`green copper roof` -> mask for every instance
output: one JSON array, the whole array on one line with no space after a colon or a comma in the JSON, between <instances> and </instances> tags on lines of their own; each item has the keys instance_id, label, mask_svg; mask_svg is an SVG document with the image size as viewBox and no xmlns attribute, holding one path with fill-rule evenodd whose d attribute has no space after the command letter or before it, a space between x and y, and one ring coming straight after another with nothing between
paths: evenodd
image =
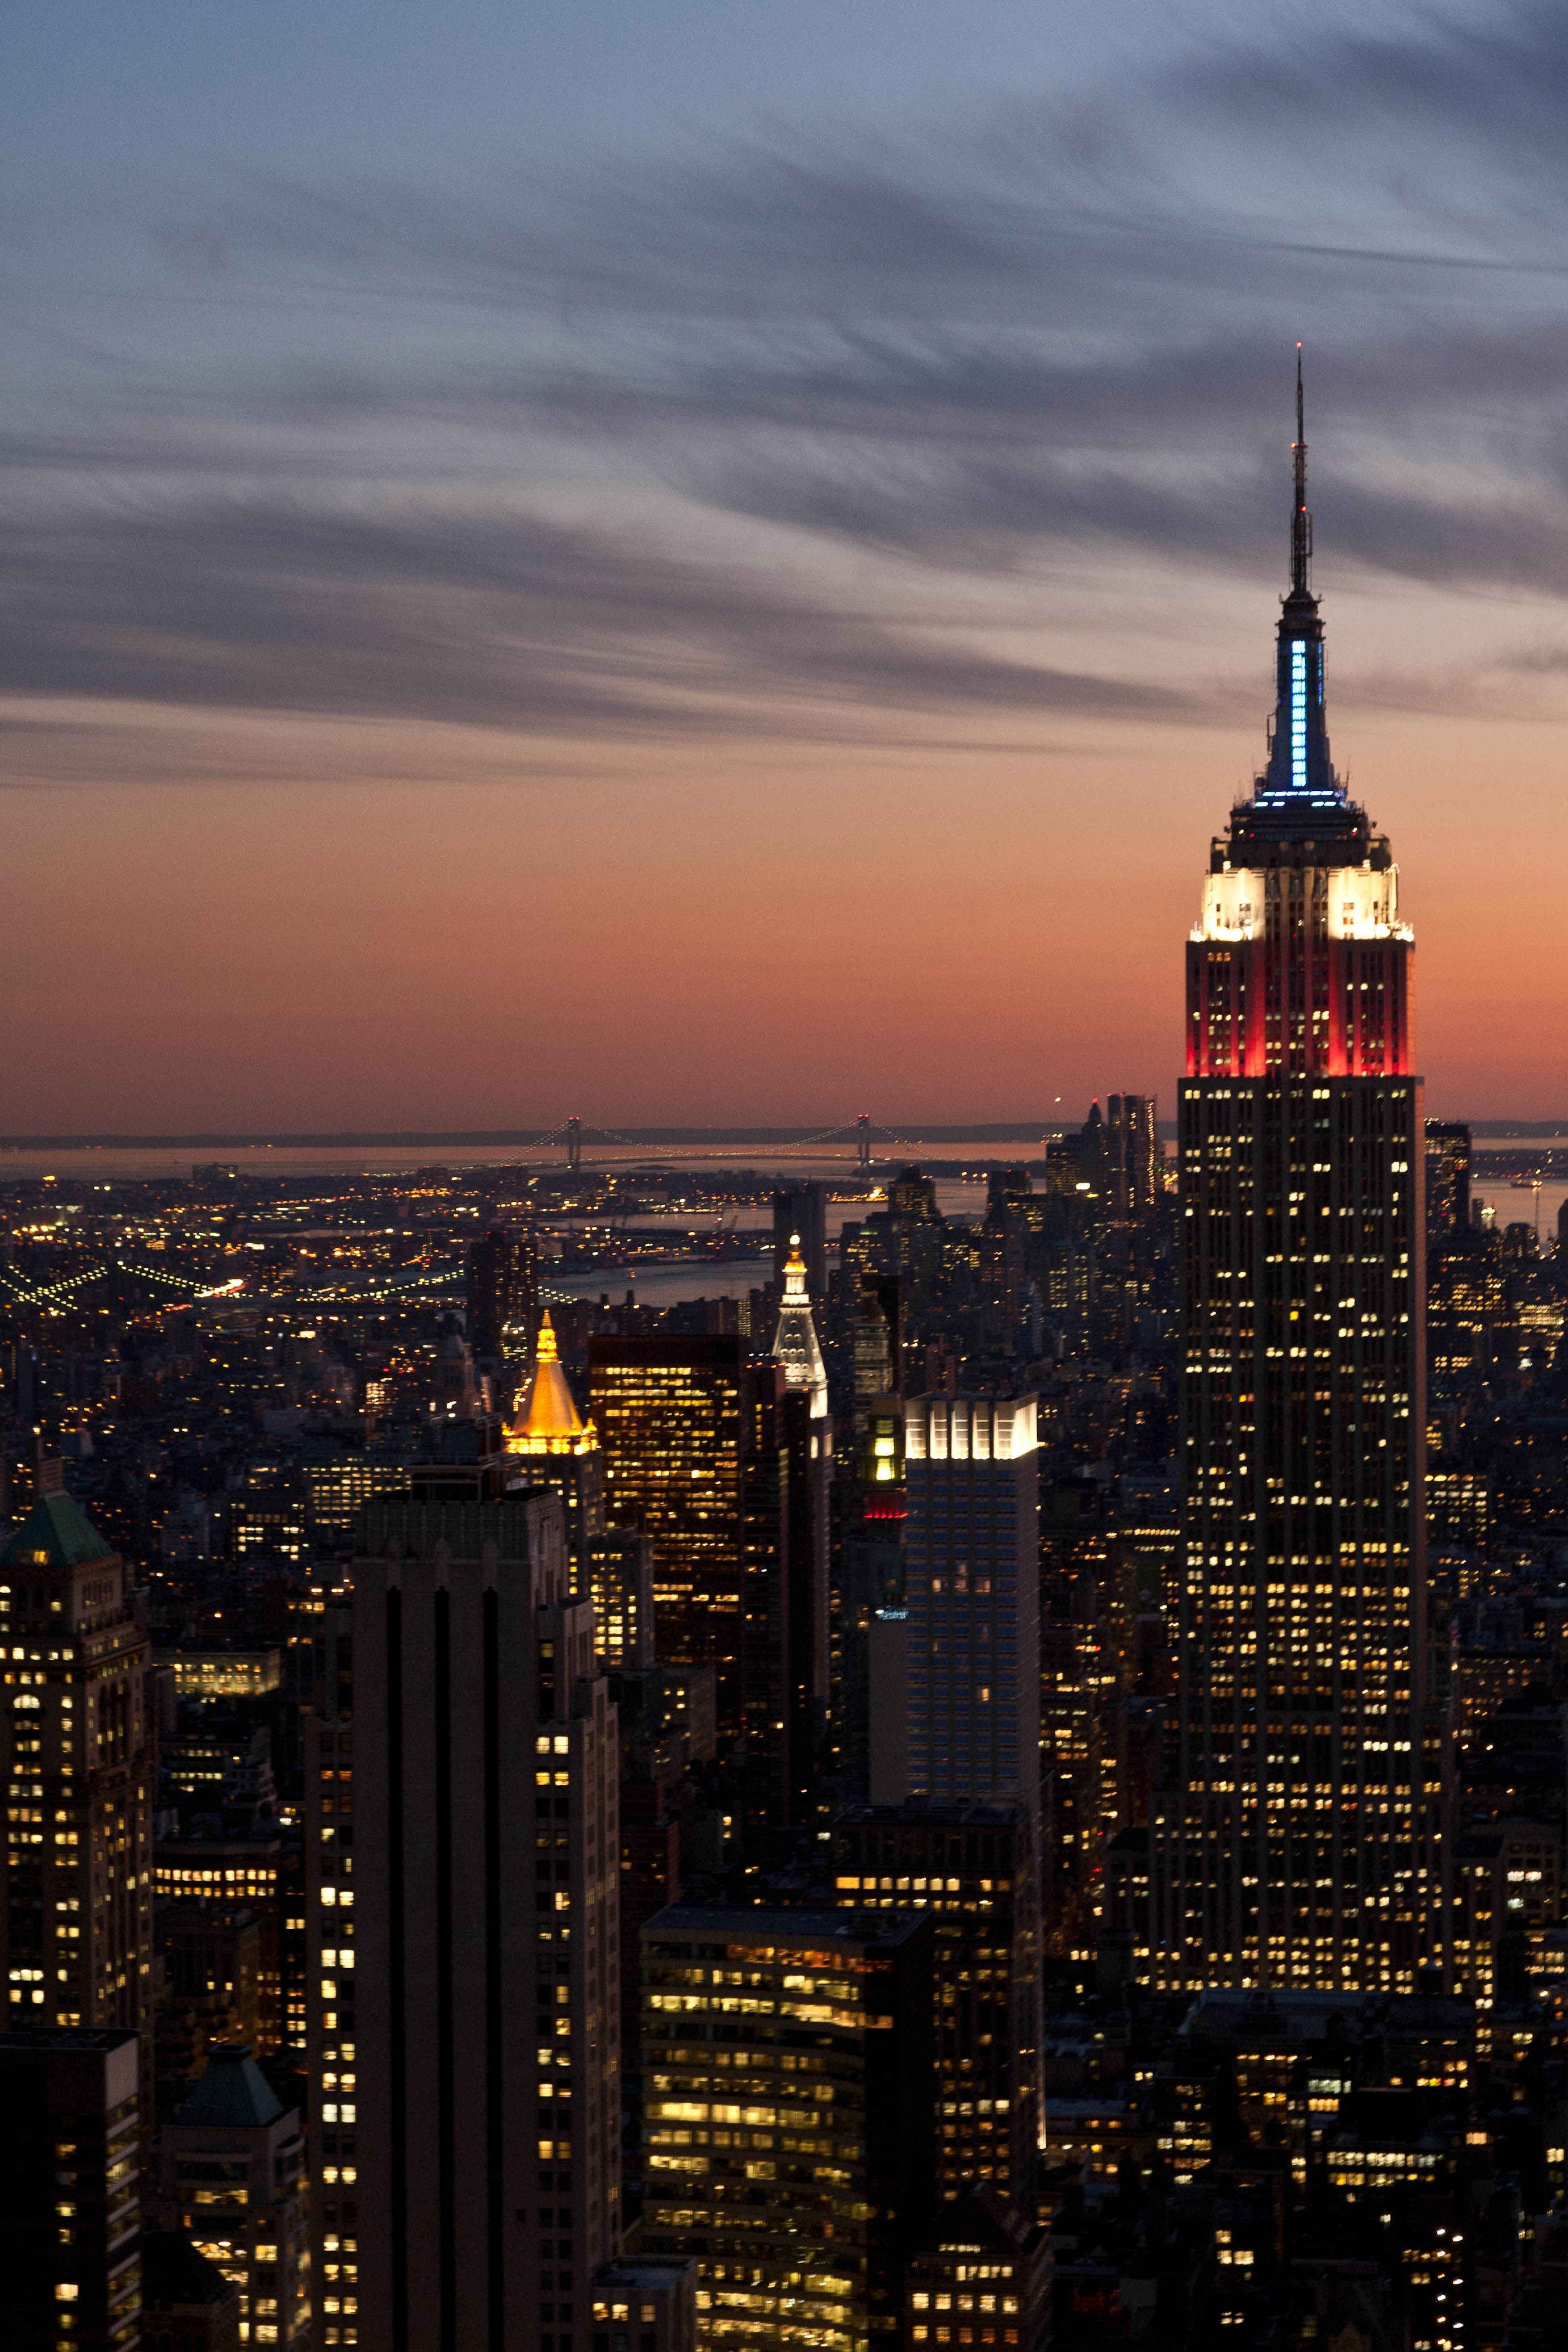
<instances>
[{"instance_id":1,"label":"green copper roof","mask_svg":"<svg viewBox=\"0 0 1568 2352\"><path fill-rule=\"evenodd\" d=\"M281 2104L250 2058L249 2044L215 2044L209 2051L206 2067L174 2116L177 2124L251 2129L267 2126L284 2112Z\"/></svg>"},{"instance_id":2,"label":"green copper roof","mask_svg":"<svg viewBox=\"0 0 1568 2352\"><path fill-rule=\"evenodd\" d=\"M112 1549L69 1495L62 1490L45 1496L35 1504L11 1537L0 1557L0 1566L32 1565L39 1554L46 1554L47 1565L58 1567L85 1564L110 1557Z\"/></svg>"}]
</instances>

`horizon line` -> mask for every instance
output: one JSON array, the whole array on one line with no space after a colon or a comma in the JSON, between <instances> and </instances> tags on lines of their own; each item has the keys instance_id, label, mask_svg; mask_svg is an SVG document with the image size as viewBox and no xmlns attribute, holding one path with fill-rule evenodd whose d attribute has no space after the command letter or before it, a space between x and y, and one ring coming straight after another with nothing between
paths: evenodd
<instances>
[{"instance_id":1,"label":"horizon line","mask_svg":"<svg viewBox=\"0 0 1568 2352\"><path fill-rule=\"evenodd\" d=\"M6 1151L129 1150L184 1150L504 1148L565 1150L562 1123L551 1129L271 1131L159 1133L98 1132L79 1134L0 1135L0 1155ZM634 1145L731 1144L789 1145L856 1139L853 1118L828 1131L805 1126L737 1125L637 1128L612 1130L584 1122L582 1142ZM1074 1119L1058 1119L974 1121L957 1124L900 1120L895 1125L910 1131L906 1138L894 1132L894 1122L875 1121L879 1142L1024 1141L1050 1135ZM1537 1141L1568 1136L1568 1120L1492 1119L1445 1120L1468 1126L1478 1139L1514 1136ZM1168 1138L1176 1134L1176 1121L1160 1119L1156 1128Z\"/></svg>"}]
</instances>

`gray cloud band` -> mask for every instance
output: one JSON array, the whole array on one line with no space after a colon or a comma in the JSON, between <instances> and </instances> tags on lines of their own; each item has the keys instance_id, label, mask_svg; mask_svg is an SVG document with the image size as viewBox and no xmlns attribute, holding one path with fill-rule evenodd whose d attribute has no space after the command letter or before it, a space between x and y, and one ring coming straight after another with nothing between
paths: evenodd
<instances>
[{"instance_id":1,"label":"gray cloud band","mask_svg":"<svg viewBox=\"0 0 1568 2352\"><path fill-rule=\"evenodd\" d=\"M752 149L547 184L516 177L471 192L269 185L163 211L157 231L168 328L13 407L21 424L0 453L19 519L0 550L0 683L12 691L471 721L561 733L726 730L736 723L832 732L854 709L1203 719L1230 707L1231 687L1167 688L986 651L985 626L1070 613L1052 563L1152 558L1272 580L1279 567L1283 349L1305 325L1338 454L1315 497L1339 565L1555 599L1568 566L1563 417L1568 334L1563 271L1568 22L1542 8L1412 19L1401 37L1217 39L1159 78L980 115L923 140ZM876 596L851 593L845 562L875 565ZM1520 675L1552 675L1551 647L1520 652ZM1459 667L1441 686L1451 707L1476 690Z\"/></svg>"}]
</instances>

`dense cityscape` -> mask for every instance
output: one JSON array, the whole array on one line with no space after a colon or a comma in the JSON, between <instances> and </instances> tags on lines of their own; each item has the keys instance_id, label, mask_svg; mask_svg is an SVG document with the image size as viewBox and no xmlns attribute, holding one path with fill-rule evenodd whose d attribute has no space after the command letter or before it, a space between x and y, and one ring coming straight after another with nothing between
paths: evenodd
<instances>
[{"instance_id":1,"label":"dense cityscape","mask_svg":"<svg viewBox=\"0 0 1568 2352\"><path fill-rule=\"evenodd\" d=\"M1568 1223L1562 1147L1424 1117L1394 859L1330 763L1301 422L1268 762L1212 845L1187 956L1188 1066L1167 1128L1151 1097L1123 1091L1006 1155L903 1163L863 1114L837 1160L645 1152L576 1120L531 1152L312 1174L218 1160L141 1178L63 1150L51 1172L0 1180L5 1715L4 2275L27 2345L565 2352L1148 2346L1512 2352L1556 2339L1568 2264L1568 1928L1563 1906L1568 1720Z\"/></svg>"}]
</instances>

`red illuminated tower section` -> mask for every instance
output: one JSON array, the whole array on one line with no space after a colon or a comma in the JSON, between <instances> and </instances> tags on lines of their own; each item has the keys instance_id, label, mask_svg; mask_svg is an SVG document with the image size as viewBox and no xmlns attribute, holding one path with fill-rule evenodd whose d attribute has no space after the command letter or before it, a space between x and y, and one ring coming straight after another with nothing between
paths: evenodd
<instances>
[{"instance_id":1,"label":"red illuminated tower section","mask_svg":"<svg viewBox=\"0 0 1568 2352\"><path fill-rule=\"evenodd\" d=\"M1178 1730L1168 1783L1152 1807L1152 1973L1171 1990L1226 1982L1349 1990L1413 1990L1416 1967L1441 1948L1438 1734L1426 1692L1423 1124L1420 1081L1411 1072L1411 932L1400 922L1392 854L1332 772L1324 717L1322 620L1308 581L1310 548L1299 381L1290 587L1279 621L1277 706L1267 768L1213 848L1187 958L1187 1076L1180 1087L1184 1327L1185 1563L1181 1601Z\"/></svg>"},{"instance_id":2,"label":"red illuminated tower section","mask_svg":"<svg viewBox=\"0 0 1568 2352\"><path fill-rule=\"evenodd\" d=\"M1305 446L1299 373L1291 586L1279 623L1277 708L1271 726L1268 761L1251 799L1234 809L1227 833L1213 841L1200 913L1188 944L1186 1069L1189 1077L1387 1076L1412 1070L1411 932L1398 919L1397 874L1385 836L1375 835L1332 771L1325 722L1322 621L1308 580L1312 531L1305 503Z\"/></svg>"}]
</instances>

